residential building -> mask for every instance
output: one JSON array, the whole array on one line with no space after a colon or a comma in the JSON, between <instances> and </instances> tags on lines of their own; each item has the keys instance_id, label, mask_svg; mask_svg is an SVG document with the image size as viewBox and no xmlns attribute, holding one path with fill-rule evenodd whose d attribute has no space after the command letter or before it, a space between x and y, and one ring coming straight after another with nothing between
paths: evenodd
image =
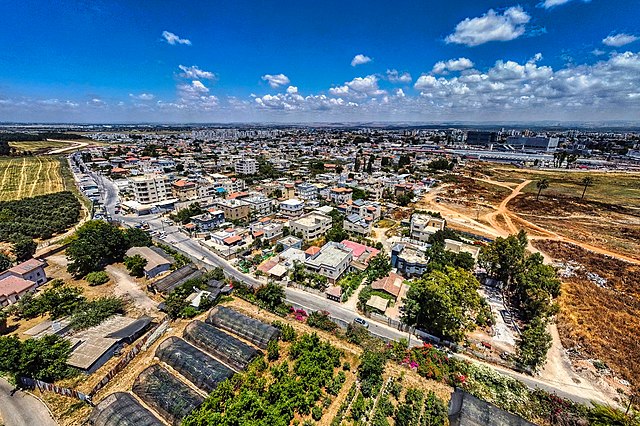
<instances>
[{"instance_id":1,"label":"residential building","mask_svg":"<svg viewBox=\"0 0 640 426\"><path fill-rule=\"evenodd\" d=\"M329 196L330 200L336 204L342 204L346 203L352 199L352 189L340 187L330 189Z\"/></svg>"},{"instance_id":2,"label":"residential building","mask_svg":"<svg viewBox=\"0 0 640 426\"><path fill-rule=\"evenodd\" d=\"M10 275L0 278L0 308L16 303L21 298L27 294L32 293L36 290L37 286L35 282L26 280L17 276Z\"/></svg>"},{"instance_id":3,"label":"residential building","mask_svg":"<svg viewBox=\"0 0 640 426\"><path fill-rule=\"evenodd\" d=\"M387 276L379 279L370 284L373 290L378 290L383 291L392 296L397 300L401 290L404 279L402 276L391 271Z\"/></svg>"},{"instance_id":4,"label":"residential building","mask_svg":"<svg viewBox=\"0 0 640 426\"><path fill-rule=\"evenodd\" d=\"M346 216L343 222L343 227L345 231L366 237L371 234L371 221L366 220L357 214L351 214Z\"/></svg>"},{"instance_id":5,"label":"residential building","mask_svg":"<svg viewBox=\"0 0 640 426\"><path fill-rule=\"evenodd\" d=\"M370 220L374 222L380 219L381 215L381 207L379 203L358 199L359 200L354 200L343 205L341 207L347 215L352 214L357 214L365 219L370 217L369 221Z\"/></svg>"},{"instance_id":6,"label":"residential building","mask_svg":"<svg viewBox=\"0 0 640 426\"><path fill-rule=\"evenodd\" d=\"M288 236L283 238L277 241L277 244L281 244L283 247L283 252L289 249L290 248L301 249L302 247L302 239L300 239L294 236L290 235Z\"/></svg>"},{"instance_id":7,"label":"residential building","mask_svg":"<svg viewBox=\"0 0 640 426\"><path fill-rule=\"evenodd\" d=\"M219 199L214 202L216 207L224 212L224 216L226 220L240 220L247 219L250 214L250 205L243 200L235 199Z\"/></svg>"},{"instance_id":8,"label":"residential building","mask_svg":"<svg viewBox=\"0 0 640 426\"><path fill-rule=\"evenodd\" d=\"M129 178L129 186L133 192L133 196L135 201L141 204L151 204L167 200L171 192L170 188L169 179L166 175L158 174L148 174Z\"/></svg>"},{"instance_id":9,"label":"residential building","mask_svg":"<svg viewBox=\"0 0 640 426\"><path fill-rule=\"evenodd\" d=\"M391 259L392 267L396 268L403 276L407 277L422 276L426 271L429 260L426 255L423 247L407 243L399 243L392 248Z\"/></svg>"},{"instance_id":10,"label":"residential building","mask_svg":"<svg viewBox=\"0 0 640 426\"><path fill-rule=\"evenodd\" d=\"M279 239L283 236L283 224L280 222L270 221L259 221L255 223L251 224L250 229L254 238L262 238L263 240L267 240L273 243L274 242Z\"/></svg>"},{"instance_id":11,"label":"residential building","mask_svg":"<svg viewBox=\"0 0 640 426\"><path fill-rule=\"evenodd\" d=\"M352 241L348 240L344 240L340 243L352 251L353 255L353 260L351 263L351 269L359 271L364 271L368 267L369 261L380 253L380 250Z\"/></svg>"},{"instance_id":12,"label":"residential building","mask_svg":"<svg viewBox=\"0 0 640 426\"><path fill-rule=\"evenodd\" d=\"M297 217L303 214L304 210L304 201L295 198L293 199L289 199L284 201L280 203L280 210L283 215L290 217Z\"/></svg>"},{"instance_id":13,"label":"residential building","mask_svg":"<svg viewBox=\"0 0 640 426\"><path fill-rule=\"evenodd\" d=\"M333 284L338 281L341 275L348 269L353 257L352 250L339 243L333 242L329 242L322 247L319 252L308 258L305 262L305 267L311 271L327 277L328 281Z\"/></svg>"},{"instance_id":14,"label":"residential building","mask_svg":"<svg viewBox=\"0 0 640 426\"><path fill-rule=\"evenodd\" d=\"M441 230L445 230L446 221L441 218L437 218L427 214L414 213L411 217L410 226L410 232L411 238L419 241L426 242L429 240L430 236Z\"/></svg>"},{"instance_id":15,"label":"residential building","mask_svg":"<svg viewBox=\"0 0 640 426\"><path fill-rule=\"evenodd\" d=\"M249 204L250 209L253 214L259 217L266 216L273 212L273 200L259 193L254 193L242 198L242 202L243 201Z\"/></svg>"},{"instance_id":16,"label":"residential building","mask_svg":"<svg viewBox=\"0 0 640 426\"><path fill-rule=\"evenodd\" d=\"M480 246L473 245L467 244L462 242L449 239L444 239L445 246L445 250L451 251L457 254L465 252L470 254L476 260L480 252Z\"/></svg>"},{"instance_id":17,"label":"residential building","mask_svg":"<svg viewBox=\"0 0 640 426\"><path fill-rule=\"evenodd\" d=\"M310 201L318 199L318 189L316 186L309 183L302 183L297 185L296 184L296 188L297 197L304 201Z\"/></svg>"},{"instance_id":18,"label":"residential building","mask_svg":"<svg viewBox=\"0 0 640 426\"><path fill-rule=\"evenodd\" d=\"M145 259L147 262L144 268L144 273L147 278L153 278L163 272L169 271L174 259L160 248L156 247L132 247L126 251L126 256L130 257L138 255Z\"/></svg>"},{"instance_id":19,"label":"residential building","mask_svg":"<svg viewBox=\"0 0 640 426\"><path fill-rule=\"evenodd\" d=\"M12 276L28 281L32 282L39 286L43 284L48 280L44 268L48 265L45 261L33 258L16 265L0 273L0 279L3 279Z\"/></svg>"},{"instance_id":20,"label":"residential building","mask_svg":"<svg viewBox=\"0 0 640 426\"><path fill-rule=\"evenodd\" d=\"M255 159L251 158L243 158L236 161L235 166L235 172L242 175L255 175L258 171L258 163Z\"/></svg>"},{"instance_id":21,"label":"residential building","mask_svg":"<svg viewBox=\"0 0 640 426\"><path fill-rule=\"evenodd\" d=\"M299 236L301 235L303 239L308 241L316 239L324 235L332 226L332 217L316 212L312 212L304 215L295 220L291 220L289 226L291 233Z\"/></svg>"},{"instance_id":22,"label":"residential building","mask_svg":"<svg viewBox=\"0 0 640 426\"><path fill-rule=\"evenodd\" d=\"M225 222L225 218L224 211L214 209L210 209L208 212L200 215L194 216L191 218L191 222L201 231L208 231L217 228Z\"/></svg>"},{"instance_id":23,"label":"residential building","mask_svg":"<svg viewBox=\"0 0 640 426\"><path fill-rule=\"evenodd\" d=\"M171 187L171 192L173 197L177 198L181 202L198 198L198 192L196 183L192 182L182 179L181 179L174 182Z\"/></svg>"}]
</instances>

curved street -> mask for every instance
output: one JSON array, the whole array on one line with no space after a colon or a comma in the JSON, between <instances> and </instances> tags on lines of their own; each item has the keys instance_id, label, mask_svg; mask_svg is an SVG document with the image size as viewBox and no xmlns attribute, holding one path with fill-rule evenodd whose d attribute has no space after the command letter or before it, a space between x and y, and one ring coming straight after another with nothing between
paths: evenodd
<instances>
[{"instance_id":1,"label":"curved street","mask_svg":"<svg viewBox=\"0 0 640 426\"><path fill-rule=\"evenodd\" d=\"M51 416L49 411L43 403L33 396L19 390L14 391L14 387L8 382L4 378L0 378L0 424L7 426L56 426L57 424Z\"/></svg>"}]
</instances>

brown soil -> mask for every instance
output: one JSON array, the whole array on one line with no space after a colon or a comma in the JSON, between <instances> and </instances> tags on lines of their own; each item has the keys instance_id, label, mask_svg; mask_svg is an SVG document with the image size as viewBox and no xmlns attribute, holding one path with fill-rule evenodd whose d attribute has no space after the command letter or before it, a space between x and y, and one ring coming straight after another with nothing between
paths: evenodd
<instances>
[{"instance_id":1,"label":"brown soil","mask_svg":"<svg viewBox=\"0 0 640 426\"><path fill-rule=\"evenodd\" d=\"M558 318L558 330L564 347L580 359L596 358L606 363L610 368L632 384L637 385L637 378L640 373L640 344L638 340L640 333L640 266L632 264L586 250L572 244L554 241L535 241L534 245L554 258L582 268L575 271L575 275L563 278L562 294L559 299L560 311ZM596 274L606 280L606 284L600 286L593 282L593 277L589 278L588 273Z\"/></svg>"}]
</instances>

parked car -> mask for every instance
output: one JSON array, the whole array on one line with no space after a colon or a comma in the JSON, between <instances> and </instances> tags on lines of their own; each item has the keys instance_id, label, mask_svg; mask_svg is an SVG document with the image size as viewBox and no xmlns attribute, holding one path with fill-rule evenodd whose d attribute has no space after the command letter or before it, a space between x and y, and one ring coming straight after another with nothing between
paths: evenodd
<instances>
[{"instance_id":1,"label":"parked car","mask_svg":"<svg viewBox=\"0 0 640 426\"><path fill-rule=\"evenodd\" d=\"M359 317L356 317L354 320L354 322L361 325L366 328L370 327L369 326L368 322L365 320Z\"/></svg>"}]
</instances>

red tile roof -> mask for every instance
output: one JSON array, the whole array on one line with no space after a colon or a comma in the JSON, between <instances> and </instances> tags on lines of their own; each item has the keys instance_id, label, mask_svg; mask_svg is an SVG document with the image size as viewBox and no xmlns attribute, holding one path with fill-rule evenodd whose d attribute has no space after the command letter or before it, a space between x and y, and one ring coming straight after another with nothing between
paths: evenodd
<instances>
[{"instance_id":1,"label":"red tile roof","mask_svg":"<svg viewBox=\"0 0 640 426\"><path fill-rule=\"evenodd\" d=\"M319 252L321 249L318 247L316 246L312 246L305 250L305 254L312 256Z\"/></svg>"},{"instance_id":2,"label":"red tile roof","mask_svg":"<svg viewBox=\"0 0 640 426\"><path fill-rule=\"evenodd\" d=\"M402 276L392 272L390 272L389 275L376 281L371 284L371 288L375 290L382 290L396 297L397 298L400 292L404 279Z\"/></svg>"},{"instance_id":3,"label":"red tile roof","mask_svg":"<svg viewBox=\"0 0 640 426\"><path fill-rule=\"evenodd\" d=\"M12 275L0 280L0 296L4 296L6 298L12 295L16 295L28 290L36 285L34 282L30 281Z\"/></svg>"},{"instance_id":4,"label":"red tile roof","mask_svg":"<svg viewBox=\"0 0 640 426\"><path fill-rule=\"evenodd\" d=\"M225 243L230 245L242 240L242 237L235 235L237 236L231 236L224 239L223 240Z\"/></svg>"}]
</instances>

